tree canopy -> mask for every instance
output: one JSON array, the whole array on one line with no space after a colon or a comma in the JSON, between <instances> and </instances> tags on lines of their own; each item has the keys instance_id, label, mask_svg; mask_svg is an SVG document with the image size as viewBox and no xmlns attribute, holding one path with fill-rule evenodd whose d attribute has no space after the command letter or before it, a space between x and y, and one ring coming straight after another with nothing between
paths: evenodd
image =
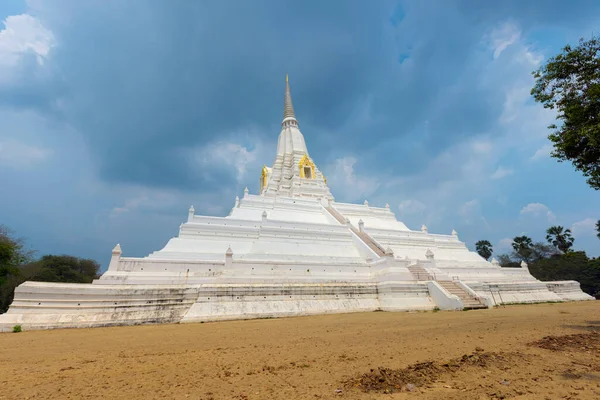
<instances>
[{"instance_id":1,"label":"tree canopy","mask_svg":"<svg viewBox=\"0 0 600 400\"><path fill-rule=\"evenodd\" d=\"M45 255L38 260L35 264L37 271L34 276L29 279L35 281L54 282L83 283L91 283L98 275L100 266L95 260L86 259L65 255Z\"/></svg>"},{"instance_id":2,"label":"tree canopy","mask_svg":"<svg viewBox=\"0 0 600 400\"><path fill-rule=\"evenodd\" d=\"M588 294L597 296L600 295L600 259L589 259L584 251L573 251L565 254L556 255L552 257L541 259L529 265L528 267L531 274L538 279L543 281L564 280L575 280L579 282L582 290Z\"/></svg>"},{"instance_id":3,"label":"tree canopy","mask_svg":"<svg viewBox=\"0 0 600 400\"><path fill-rule=\"evenodd\" d=\"M18 273L18 267L30 260L31 253L24 249L23 240L13 237L8 229L2 225L0 225L0 286L4 284L12 274Z\"/></svg>"},{"instance_id":4,"label":"tree canopy","mask_svg":"<svg viewBox=\"0 0 600 400\"><path fill-rule=\"evenodd\" d=\"M556 110L559 123L548 126L553 132L548 136L555 146L552 155L560 161L570 161L587 179L588 184L596 190L600 190L600 38L593 37L586 41L582 39L576 47L566 46L561 53L551 58L534 73L535 83L531 91L534 99L546 108Z\"/></svg>"},{"instance_id":5,"label":"tree canopy","mask_svg":"<svg viewBox=\"0 0 600 400\"><path fill-rule=\"evenodd\" d=\"M542 281L574 280L579 282L582 290L591 295L600 298L600 258L588 258L585 252L572 250L574 240L569 229L565 229L561 226L552 226L547 229L546 239L551 245L541 242L535 242L525 235L515 237L512 244L513 252L509 254L501 254L497 255L500 265L505 268L520 268L520 261L527 261L529 271L534 277Z\"/></svg>"},{"instance_id":6,"label":"tree canopy","mask_svg":"<svg viewBox=\"0 0 600 400\"><path fill-rule=\"evenodd\" d=\"M16 287L27 280L54 282L89 283L98 276L100 266L96 261L65 255L46 255L37 260L33 261L32 255L30 251L25 250L23 240L14 238L9 230L0 225L0 313L5 312L12 301Z\"/></svg>"},{"instance_id":7,"label":"tree canopy","mask_svg":"<svg viewBox=\"0 0 600 400\"><path fill-rule=\"evenodd\" d=\"M476 250L478 254L487 260L492 256L493 252L493 248L491 243L487 240L481 240L477 242L476 243Z\"/></svg>"},{"instance_id":8,"label":"tree canopy","mask_svg":"<svg viewBox=\"0 0 600 400\"><path fill-rule=\"evenodd\" d=\"M573 245L574 239L571 235L571 229L565 229L561 226L552 226L547 229L546 240L563 253L567 253Z\"/></svg>"},{"instance_id":9,"label":"tree canopy","mask_svg":"<svg viewBox=\"0 0 600 400\"><path fill-rule=\"evenodd\" d=\"M514 238L512 244L513 249L520 259L527 262L530 260L532 252L531 248L533 245L532 239L527 236L523 235Z\"/></svg>"}]
</instances>

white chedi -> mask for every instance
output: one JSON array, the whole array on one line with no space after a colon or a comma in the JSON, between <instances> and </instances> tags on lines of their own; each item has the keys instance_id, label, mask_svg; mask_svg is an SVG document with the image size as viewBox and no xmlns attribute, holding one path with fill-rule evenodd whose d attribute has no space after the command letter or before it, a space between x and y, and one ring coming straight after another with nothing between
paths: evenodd
<instances>
[{"instance_id":1,"label":"white chedi","mask_svg":"<svg viewBox=\"0 0 600 400\"><path fill-rule=\"evenodd\" d=\"M9 330L17 323L28 329L136 324L148 322L188 322L379 310L396 311L491 307L499 301L516 303L521 302L581 300L591 299L581 291L577 282L569 281L547 283L536 280L526 268L501 268L494 260L490 263L466 247L453 229L451 235L430 233L425 225L415 232L398 220L388 205L378 207L368 203L354 204L335 201L324 176L310 156L293 109L289 83L286 78L284 113L273 167L262 167L258 195L245 188L241 198L236 196L233 208L225 217L197 215L193 206L189 208L187 222L181 224L178 235L170 239L163 248L144 257L123 257L121 247L115 246L106 272L91 284L69 284L26 282L17 288L14 301L7 313L0 315L0 330ZM456 283L451 295L443 286L452 281Z\"/></svg>"}]
</instances>

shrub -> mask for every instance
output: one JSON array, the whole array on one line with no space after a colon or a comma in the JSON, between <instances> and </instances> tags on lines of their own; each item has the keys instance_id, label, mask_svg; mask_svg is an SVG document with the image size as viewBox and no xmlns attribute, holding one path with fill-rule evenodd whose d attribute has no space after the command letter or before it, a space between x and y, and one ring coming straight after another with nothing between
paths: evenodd
<instances>
[{"instance_id":1,"label":"shrub","mask_svg":"<svg viewBox=\"0 0 600 400\"><path fill-rule=\"evenodd\" d=\"M13 333L17 333L22 332L22 326L20 325L15 325L13 328Z\"/></svg>"}]
</instances>

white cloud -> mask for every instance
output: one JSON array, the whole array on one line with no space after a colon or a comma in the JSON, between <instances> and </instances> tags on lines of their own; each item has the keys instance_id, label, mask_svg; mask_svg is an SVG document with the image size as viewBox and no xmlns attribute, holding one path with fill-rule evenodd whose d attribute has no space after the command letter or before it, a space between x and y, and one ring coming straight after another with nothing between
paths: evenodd
<instances>
[{"instance_id":1,"label":"white cloud","mask_svg":"<svg viewBox=\"0 0 600 400\"><path fill-rule=\"evenodd\" d=\"M494 28L489 35L489 39L491 47L493 51L493 58L497 59L505 49L517 42L521 36L521 32L517 25L510 21L507 21L498 27Z\"/></svg>"},{"instance_id":2,"label":"white cloud","mask_svg":"<svg viewBox=\"0 0 600 400\"><path fill-rule=\"evenodd\" d=\"M190 164L192 168L202 167L201 173L204 173L207 167L211 169L218 165L232 167L236 170L236 182L241 183L245 180L248 169L254 166L257 167L257 177L259 173L258 165L266 160L266 150L264 144L259 140L257 136L252 135L249 139L252 145L246 146L238 144L244 140L240 140L239 135L235 135L230 139L211 143L207 145L189 150L183 151L189 159Z\"/></svg>"},{"instance_id":3,"label":"white cloud","mask_svg":"<svg viewBox=\"0 0 600 400\"><path fill-rule=\"evenodd\" d=\"M180 195L178 191L172 190L164 190L133 185L121 187L118 190L125 199L123 205L115 207L110 211L110 218L120 214L129 213L141 210L154 211L166 208L178 204Z\"/></svg>"},{"instance_id":4,"label":"white cloud","mask_svg":"<svg viewBox=\"0 0 600 400\"><path fill-rule=\"evenodd\" d=\"M480 154L485 154L490 153L493 147L493 143L489 140L481 139L475 139L471 144L473 151Z\"/></svg>"},{"instance_id":5,"label":"white cloud","mask_svg":"<svg viewBox=\"0 0 600 400\"><path fill-rule=\"evenodd\" d=\"M512 248L513 239L509 238L504 238L499 241L497 246L497 250L511 250Z\"/></svg>"},{"instance_id":6,"label":"white cloud","mask_svg":"<svg viewBox=\"0 0 600 400\"><path fill-rule=\"evenodd\" d=\"M46 160L50 156L52 152L48 149L23 143L13 140L8 140L0 143L0 165L4 165L8 167L17 168L27 168L32 167Z\"/></svg>"},{"instance_id":7,"label":"white cloud","mask_svg":"<svg viewBox=\"0 0 600 400\"><path fill-rule=\"evenodd\" d=\"M375 178L364 176L357 176L353 168L357 162L356 158L352 156L345 157L336 159L334 164L326 167L328 182L333 187L334 197L338 192L348 201L354 201L364 199L375 192L379 186L379 181Z\"/></svg>"},{"instance_id":8,"label":"white cloud","mask_svg":"<svg viewBox=\"0 0 600 400\"><path fill-rule=\"evenodd\" d=\"M519 114L523 105L530 97L530 85L526 82L524 85L511 87L505 91L505 99L502 113L500 117L500 123L506 124L515 120Z\"/></svg>"},{"instance_id":9,"label":"white cloud","mask_svg":"<svg viewBox=\"0 0 600 400\"><path fill-rule=\"evenodd\" d=\"M491 179L501 179L514 173L514 170L511 169L507 169L501 166L499 166L496 170L491 176Z\"/></svg>"},{"instance_id":10,"label":"white cloud","mask_svg":"<svg viewBox=\"0 0 600 400\"><path fill-rule=\"evenodd\" d=\"M145 195L140 196L126 200L123 206L118 207L114 207L111 212L111 215L114 215L133 211L137 209L143 203L148 201L148 197Z\"/></svg>"},{"instance_id":11,"label":"white cloud","mask_svg":"<svg viewBox=\"0 0 600 400\"><path fill-rule=\"evenodd\" d=\"M553 221L557 218L552 211L545 205L541 203L530 203L521 209L520 214L523 215L529 215L535 217L541 217L545 216L548 221Z\"/></svg>"},{"instance_id":12,"label":"white cloud","mask_svg":"<svg viewBox=\"0 0 600 400\"><path fill-rule=\"evenodd\" d=\"M509 219L496 217L497 213L486 210L511 205L511 187L496 184L503 178L507 181L523 169L523 162L540 147L547 142L547 127L554 119L555 113L531 101L530 90L534 82L531 72L542 59L542 55L528 43L528 39L522 35L518 26L513 23L505 23L490 31L483 39L483 50L474 55L480 62L480 69L464 78L464 82L499 96L500 101L497 120L476 135L455 140L450 146L425 161L421 168L411 169L410 173L379 176L383 190L377 192L382 204L394 197L401 200L408 198L427 204L427 215L403 213L402 220L409 226L419 227L424 221L430 228L457 229L469 240L480 238L483 234L493 241L511 235L514 228L519 222L517 216ZM544 225L556 218L548 209L540 221ZM431 109L429 114L436 116L436 109ZM529 227L532 221L520 221ZM491 52L497 53L493 60L489 56ZM530 215L527 209L522 216ZM494 218L489 223L486 217ZM526 154L524 161L521 152Z\"/></svg>"},{"instance_id":13,"label":"white cloud","mask_svg":"<svg viewBox=\"0 0 600 400\"><path fill-rule=\"evenodd\" d=\"M573 236L577 237L586 236L594 236L597 234L596 229L596 224L597 220L590 218L585 219L574 223L573 224L570 229L571 229Z\"/></svg>"},{"instance_id":14,"label":"white cloud","mask_svg":"<svg viewBox=\"0 0 600 400\"><path fill-rule=\"evenodd\" d=\"M538 149L536 151L530 158L531 161L537 161L542 159L549 158L552 150L553 150L553 148L552 144L548 143L547 143Z\"/></svg>"},{"instance_id":15,"label":"white cloud","mask_svg":"<svg viewBox=\"0 0 600 400\"><path fill-rule=\"evenodd\" d=\"M533 50L527 46L518 54L516 59L522 63L530 65L536 67L540 65L544 58L542 54L537 52Z\"/></svg>"},{"instance_id":16,"label":"white cloud","mask_svg":"<svg viewBox=\"0 0 600 400\"><path fill-rule=\"evenodd\" d=\"M459 214L464 217L469 217L476 213L478 213L480 208L479 201L476 199L472 199L472 200L465 202L462 206L459 211Z\"/></svg>"},{"instance_id":17,"label":"white cloud","mask_svg":"<svg viewBox=\"0 0 600 400\"><path fill-rule=\"evenodd\" d=\"M477 225L486 229L489 229L489 225L486 219L482 214L480 202L476 198L466 202L459 208L458 213L462 218L462 223L468 225Z\"/></svg>"},{"instance_id":18,"label":"white cloud","mask_svg":"<svg viewBox=\"0 0 600 400\"><path fill-rule=\"evenodd\" d=\"M235 168L237 173L236 177L238 181L242 180L246 173L246 168L248 164L256 160L256 150L250 150L236 143L220 142L215 144L208 146L204 153L206 157L218 160L226 164L233 165Z\"/></svg>"},{"instance_id":19,"label":"white cloud","mask_svg":"<svg viewBox=\"0 0 600 400\"><path fill-rule=\"evenodd\" d=\"M427 208L424 204L417 200L413 200L409 199L409 200L402 201L398 206L398 208L401 214L405 215L410 214L414 214L422 212Z\"/></svg>"},{"instance_id":20,"label":"white cloud","mask_svg":"<svg viewBox=\"0 0 600 400\"><path fill-rule=\"evenodd\" d=\"M4 29L0 31L0 66L6 66L11 67L17 65L21 58L26 54L35 54L38 65L43 65L44 61L48 56L52 47L55 45L54 37L51 31L45 28L36 18L26 14L9 16L3 21Z\"/></svg>"}]
</instances>

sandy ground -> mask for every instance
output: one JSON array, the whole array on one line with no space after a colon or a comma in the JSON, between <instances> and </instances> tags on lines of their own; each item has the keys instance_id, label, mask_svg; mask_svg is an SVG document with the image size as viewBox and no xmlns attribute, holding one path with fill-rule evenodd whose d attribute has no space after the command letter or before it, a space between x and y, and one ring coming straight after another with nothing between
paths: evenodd
<instances>
[{"instance_id":1,"label":"sandy ground","mask_svg":"<svg viewBox=\"0 0 600 400\"><path fill-rule=\"evenodd\" d=\"M44 331L0 334L0 399L78 399L82 398L135 399L377 399L600 399L600 301L579 303L527 305L476 311L407 313L387 313L381 312L197 324L165 325Z\"/></svg>"}]
</instances>

